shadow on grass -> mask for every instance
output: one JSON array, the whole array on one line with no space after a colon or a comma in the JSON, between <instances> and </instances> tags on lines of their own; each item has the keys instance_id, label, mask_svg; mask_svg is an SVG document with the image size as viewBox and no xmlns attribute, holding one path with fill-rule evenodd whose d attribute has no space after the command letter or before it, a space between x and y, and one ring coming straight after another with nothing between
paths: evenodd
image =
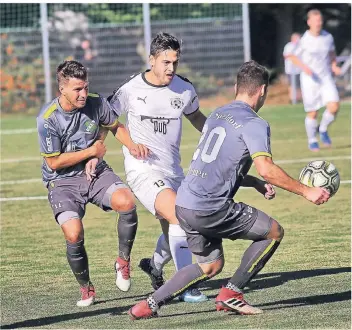
<instances>
[{"instance_id":1,"label":"shadow on grass","mask_svg":"<svg viewBox=\"0 0 352 330\"><path fill-rule=\"evenodd\" d=\"M286 272L269 273L259 274L255 277L249 285L247 289L243 290L246 292L279 286L289 281L297 280L307 278L344 273L351 273L351 267L340 267L338 268L315 269L307 270L302 270ZM203 283L199 286L202 291L207 290L211 290L218 289L227 284L229 278L216 279L207 281Z\"/></svg>"},{"instance_id":2,"label":"shadow on grass","mask_svg":"<svg viewBox=\"0 0 352 330\"><path fill-rule=\"evenodd\" d=\"M270 273L260 274L255 278L246 291L275 287L292 280L296 280L306 278L343 273L351 273L351 267L341 267L339 268L317 269L286 272ZM126 313L131 306L123 306L96 310L51 316L28 320L5 325L1 325L1 329L8 329L44 326L71 320L96 316L104 314L119 315ZM258 305L266 310L271 310L329 303L333 302L346 301L351 299L351 291L346 291L338 293L301 297L266 303ZM217 289L226 284L229 279L215 279L203 283L201 287L203 291ZM184 315L187 316L191 314L208 313L216 310L211 310L181 313L159 316L162 317L171 317ZM118 299L105 300L97 301L97 304L101 304ZM145 295L140 295L129 298L140 298L145 297ZM210 299L216 296L209 296Z\"/></svg>"}]
</instances>

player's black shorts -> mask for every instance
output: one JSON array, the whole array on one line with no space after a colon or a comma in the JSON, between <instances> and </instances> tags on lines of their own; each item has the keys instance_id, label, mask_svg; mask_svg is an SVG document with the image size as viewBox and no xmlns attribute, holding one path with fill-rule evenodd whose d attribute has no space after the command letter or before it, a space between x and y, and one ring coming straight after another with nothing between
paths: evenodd
<instances>
[{"instance_id":1,"label":"player's black shorts","mask_svg":"<svg viewBox=\"0 0 352 330\"><path fill-rule=\"evenodd\" d=\"M208 212L185 209L176 205L176 215L179 221L180 225L185 231L189 248L196 257L198 263L209 263L221 257L223 253L222 246L222 239L228 239L232 240L241 239L247 239L255 241L265 238L271 229L272 218L261 211L244 203L236 203L229 199L221 209L210 214Z\"/></svg>"},{"instance_id":2,"label":"player's black shorts","mask_svg":"<svg viewBox=\"0 0 352 330\"><path fill-rule=\"evenodd\" d=\"M73 177L65 178L49 182L48 187L48 199L57 222L61 225L70 218L65 217L62 219L58 215L68 212L76 217L82 219L85 214L85 207L87 203L92 203L99 207L105 211L111 211L111 201L110 201L112 193L118 189L127 188L127 187L123 182L113 171L109 166L105 166L97 171L96 176L90 183L87 179L85 173L80 174Z\"/></svg>"}]
</instances>

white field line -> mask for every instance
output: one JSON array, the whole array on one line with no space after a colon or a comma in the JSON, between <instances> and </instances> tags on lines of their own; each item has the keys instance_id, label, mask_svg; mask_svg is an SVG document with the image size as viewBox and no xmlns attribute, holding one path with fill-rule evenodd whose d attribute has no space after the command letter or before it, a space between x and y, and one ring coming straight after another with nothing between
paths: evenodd
<instances>
[{"instance_id":1,"label":"white field line","mask_svg":"<svg viewBox=\"0 0 352 330\"><path fill-rule=\"evenodd\" d=\"M0 198L0 202L18 201L38 200L47 200L48 197L46 196L33 196L29 197L16 197L4 198ZM351 184L352 181L350 180L344 180L339 183L341 184ZM241 187L241 189L252 189L249 187Z\"/></svg>"},{"instance_id":2,"label":"white field line","mask_svg":"<svg viewBox=\"0 0 352 330\"><path fill-rule=\"evenodd\" d=\"M43 157L38 156L36 157L29 157L15 158L1 159L0 162L2 164L11 163L32 162L41 162L42 158ZM115 151L108 151L106 155L107 157L112 156L118 155L122 155L122 149ZM180 150L186 150L196 148L197 144L190 144L188 145L182 145L180 146ZM295 142L295 143L299 141L300 140L276 140L276 141L272 143L284 142L291 143ZM340 137L344 139L346 138L344 137Z\"/></svg>"},{"instance_id":3,"label":"white field line","mask_svg":"<svg viewBox=\"0 0 352 330\"><path fill-rule=\"evenodd\" d=\"M22 134L26 134L38 132L36 128L29 128L27 129L12 129L0 130L0 135L5 135Z\"/></svg>"},{"instance_id":4,"label":"white field line","mask_svg":"<svg viewBox=\"0 0 352 330\"><path fill-rule=\"evenodd\" d=\"M0 181L0 186L7 185L15 185L20 184L37 183L42 182L42 179L38 178L33 178L29 179L17 180L4 181ZM273 161L277 164L293 164L312 161L312 159L310 158L303 158L299 159L281 160L275 160ZM351 159L351 156L333 156L328 159L329 160L344 160ZM116 174L119 176L123 176L126 174L123 172L117 172ZM188 171L188 168L185 168L184 171Z\"/></svg>"}]
</instances>

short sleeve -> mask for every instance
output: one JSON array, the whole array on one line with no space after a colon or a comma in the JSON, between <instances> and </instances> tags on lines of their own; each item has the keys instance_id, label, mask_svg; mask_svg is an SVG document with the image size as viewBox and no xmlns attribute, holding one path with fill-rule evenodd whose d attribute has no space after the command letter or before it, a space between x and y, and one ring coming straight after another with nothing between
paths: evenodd
<instances>
[{"instance_id":1,"label":"short sleeve","mask_svg":"<svg viewBox=\"0 0 352 330\"><path fill-rule=\"evenodd\" d=\"M292 47L290 47L290 43L289 43L287 44L286 44L283 51L283 55L286 56L287 56L293 53L292 51Z\"/></svg>"},{"instance_id":2,"label":"short sleeve","mask_svg":"<svg viewBox=\"0 0 352 330\"><path fill-rule=\"evenodd\" d=\"M191 95L189 103L186 106L183 110L183 113L186 115L192 114L194 112L199 109L199 101L198 96L192 84L190 84L191 88L190 87L191 93Z\"/></svg>"},{"instance_id":3,"label":"short sleeve","mask_svg":"<svg viewBox=\"0 0 352 330\"><path fill-rule=\"evenodd\" d=\"M268 123L264 120L260 118L255 118L250 121L243 127L242 138L248 149L251 157L253 159L259 156L263 156L272 157L271 151L270 138L270 127Z\"/></svg>"},{"instance_id":4,"label":"short sleeve","mask_svg":"<svg viewBox=\"0 0 352 330\"><path fill-rule=\"evenodd\" d=\"M128 111L128 98L127 93L123 85L122 87L121 87L115 91L114 91L112 95L108 97L108 101L112 109L116 114L118 116L120 116Z\"/></svg>"},{"instance_id":5,"label":"short sleeve","mask_svg":"<svg viewBox=\"0 0 352 330\"><path fill-rule=\"evenodd\" d=\"M40 154L44 157L52 157L57 156L61 154L61 141L59 136L53 124L49 121L41 117L37 117L37 123L38 137L40 149Z\"/></svg>"},{"instance_id":6,"label":"short sleeve","mask_svg":"<svg viewBox=\"0 0 352 330\"><path fill-rule=\"evenodd\" d=\"M118 116L112 108L109 102L105 98L101 98L101 108L100 112L99 123L101 126L109 128L109 127L113 127L117 124L118 120Z\"/></svg>"}]
</instances>

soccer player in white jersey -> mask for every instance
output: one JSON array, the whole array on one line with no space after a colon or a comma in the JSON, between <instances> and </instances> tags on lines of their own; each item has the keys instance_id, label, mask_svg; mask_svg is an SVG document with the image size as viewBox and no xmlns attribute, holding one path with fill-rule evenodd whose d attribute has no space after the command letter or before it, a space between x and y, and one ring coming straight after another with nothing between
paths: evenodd
<instances>
[{"instance_id":1,"label":"soccer player in white jersey","mask_svg":"<svg viewBox=\"0 0 352 330\"><path fill-rule=\"evenodd\" d=\"M150 49L150 70L132 76L108 98L112 107L118 115L126 113L126 125L134 142L139 142L145 145L149 150L150 156L145 160L133 159L124 147L126 178L127 182L138 199L149 211L159 219L164 233L159 237L154 255L151 259L147 258L141 260L140 267L151 277L153 289L158 289L164 282L162 269L165 264L173 258L176 271L192 263L192 256L187 244L185 231L179 226L175 213L175 205L176 193L184 176L183 170L180 165L180 142L182 130L182 114L188 119L197 130L201 132L206 118L199 110L199 101L194 88L190 81L176 74L181 52L179 41L172 35L160 32L152 41ZM194 288L187 291L180 300L191 302L200 302L208 299L198 289Z\"/></svg>"},{"instance_id":2,"label":"soccer player in white jersey","mask_svg":"<svg viewBox=\"0 0 352 330\"><path fill-rule=\"evenodd\" d=\"M321 142L326 146L331 147L331 140L327 131L329 125L334 121L339 108L339 95L332 74L339 75L341 71L336 62L336 56L333 35L322 29L323 23L323 18L321 12L316 9L311 9L307 15L307 22L309 29L304 33L294 54L289 57L293 63L301 67L303 70L301 74L301 88L304 107L307 114L305 121L305 125L308 139L308 143L310 151L319 151L319 145L316 135L318 130L317 111L326 105L326 108L319 126L319 130Z\"/></svg>"}]
</instances>

